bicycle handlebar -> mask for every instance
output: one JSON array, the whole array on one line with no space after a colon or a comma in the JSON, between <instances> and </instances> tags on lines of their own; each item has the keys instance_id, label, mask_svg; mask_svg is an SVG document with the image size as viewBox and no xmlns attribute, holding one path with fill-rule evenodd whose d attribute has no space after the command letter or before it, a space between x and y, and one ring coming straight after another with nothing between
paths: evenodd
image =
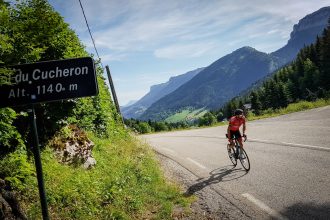
<instances>
[{"instance_id":1,"label":"bicycle handlebar","mask_svg":"<svg viewBox=\"0 0 330 220\"><path fill-rule=\"evenodd\" d=\"M247 135L244 134L243 137L244 137L244 141L245 143L247 139Z\"/></svg>"},{"instance_id":2,"label":"bicycle handlebar","mask_svg":"<svg viewBox=\"0 0 330 220\"><path fill-rule=\"evenodd\" d=\"M243 137L244 138L244 142L246 142L247 138L247 135L244 134ZM231 139L238 139L235 137L231 137ZM226 134L226 138L228 138L228 134Z\"/></svg>"}]
</instances>

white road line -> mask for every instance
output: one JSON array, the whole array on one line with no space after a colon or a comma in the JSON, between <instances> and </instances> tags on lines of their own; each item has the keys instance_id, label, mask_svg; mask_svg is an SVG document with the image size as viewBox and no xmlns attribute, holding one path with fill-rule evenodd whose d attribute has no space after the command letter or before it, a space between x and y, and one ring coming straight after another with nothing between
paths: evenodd
<instances>
[{"instance_id":1,"label":"white road line","mask_svg":"<svg viewBox=\"0 0 330 220\"><path fill-rule=\"evenodd\" d=\"M280 142L286 145L292 145L290 146L295 145L293 146L308 148L321 149L330 151L330 149L325 147L316 146L310 145L298 144L294 143Z\"/></svg>"},{"instance_id":2,"label":"white road line","mask_svg":"<svg viewBox=\"0 0 330 220\"><path fill-rule=\"evenodd\" d=\"M194 160L190 158L185 158L188 160L198 166L203 169L208 169L206 167Z\"/></svg>"},{"instance_id":3,"label":"white road line","mask_svg":"<svg viewBox=\"0 0 330 220\"><path fill-rule=\"evenodd\" d=\"M161 149L169 152L175 154L173 153L177 153L175 151L167 148L161 147Z\"/></svg>"},{"instance_id":4,"label":"white road line","mask_svg":"<svg viewBox=\"0 0 330 220\"><path fill-rule=\"evenodd\" d=\"M287 145L288 146L297 147L313 149L319 150L330 151L330 148L318 146L309 145L293 143L283 142L278 142L265 140L255 139L248 139L251 141L264 143L275 144Z\"/></svg>"},{"instance_id":5,"label":"white road line","mask_svg":"<svg viewBox=\"0 0 330 220\"><path fill-rule=\"evenodd\" d=\"M276 211L272 209L265 204L261 201L257 199L251 195L247 193L242 194L242 196L246 198L257 206L261 209L267 213L272 217L276 219L283 220L287 220L289 219L285 217Z\"/></svg>"}]
</instances>

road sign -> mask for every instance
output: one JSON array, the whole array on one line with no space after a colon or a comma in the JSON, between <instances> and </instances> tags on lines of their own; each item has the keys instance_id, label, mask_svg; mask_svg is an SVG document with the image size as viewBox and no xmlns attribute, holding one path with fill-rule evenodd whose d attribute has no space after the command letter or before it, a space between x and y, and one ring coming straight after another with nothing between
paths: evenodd
<instances>
[{"instance_id":1,"label":"road sign","mask_svg":"<svg viewBox=\"0 0 330 220\"><path fill-rule=\"evenodd\" d=\"M14 74L7 80L10 81L10 85L0 85L0 107L4 107L45 102L67 99L97 95L98 89L93 59L89 57L80 58L42 62L11 66L7 68L14 69Z\"/></svg>"}]
</instances>

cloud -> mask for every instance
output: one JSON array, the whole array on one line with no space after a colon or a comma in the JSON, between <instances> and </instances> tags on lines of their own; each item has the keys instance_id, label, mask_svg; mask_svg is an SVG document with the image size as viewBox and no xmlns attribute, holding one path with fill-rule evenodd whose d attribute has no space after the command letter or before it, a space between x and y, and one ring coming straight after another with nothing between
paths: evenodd
<instances>
[{"instance_id":1,"label":"cloud","mask_svg":"<svg viewBox=\"0 0 330 220\"><path fill-rule=\"evenodd\" d=\"M281 0L269 2L261 0L247 1L243 0L227 1L209 0L211 1L187 0L180 1L172 0L165 1L145 0L115 0L111 1L105 0L97 0L93 1L81 0L93 34L97 47L106 48L114 54L121 54L107 57L108 60L120 60L125 58L127 54L144 51L154 53L157 57L168 58L176 55L180 56L190 54L188 57L194 57L205 52L198 53L192 49L198 47L197 41L221 41L224 35L241 34L235 29L240 29L243 36L251 38L258 38L265 33L278 35L280 40L288 38L293 24L305 15L317 9L322 5L326 5L326 1L322 0L314 1L293 1ZM61 2L58 7L65 11L67 19L81 36L86 36L86 29L79 4L74 4L70 1ZM90 38L84 37L83 42L92 50ZM50 2L59 2L54 0Z\"/></svg>"},{"instance_id":2,"label":"cloud","mask_svg":"<svg viewBox=\"0 0 330 220\"><path fill-rule=\"evenodd\" d=\"M120 61L124 60L127 56L127 54L117 53L104 53L106 55L101 54L100 56L102 61L103 62L118 61Z\"/></svg>"},{"instance_id":3,"label":"cloud","mask_svg":"<svg viewBox=\"0 0 330 220\"><path fill-rule=\"evenodd\" d=\"M168 41L175 37L177 39L202 39L210 36L214 36L231 27L232 27L245 20L258 16L276 17L283 20L291 21L291 23L297 22L302 16L319 8L319 5L326 5L326 1L321 0L317 1L293 1L281 0L269 2L261 0L247 1L243 0L229 1L220 1L212 0L208 1L188 0L179 1L173 0L164 1L144 0L116 0L112 1L104 0L97 0L93 1L81 0L84 6L85 12L96 39L97 43L110 49L121 50L138 49L142 47L141 44L151 45ZM66 17L75 28L86 31L81 10L79 4L74 4L70 1L57 1L53 0L67 15ZM275 24L271 18L268 22Z\"/></svg>"},{"instance_id":4,"label":"cloud","mask_svg":"<svg viewBox=\"0 0 330 220\"><path fill-rule=\"evenodd\" d=\"M170 46L158 49L155 50L154 55L159 58L165 58L170 59L199 57L203 55L216 46L214 43L210 42L211 43L200 43L190 44L180 45L182 44L176 45L170 45Z\"/></svg>"}]
</instances>

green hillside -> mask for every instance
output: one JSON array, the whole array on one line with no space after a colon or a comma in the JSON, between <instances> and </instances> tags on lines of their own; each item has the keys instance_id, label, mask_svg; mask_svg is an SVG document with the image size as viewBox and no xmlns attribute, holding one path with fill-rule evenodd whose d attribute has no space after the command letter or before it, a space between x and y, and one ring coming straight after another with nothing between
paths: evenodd
<instances>
[{"instance_id":1,"label":"green hillside","mask_svg":"<svg viewBox=\"0 0 330 220\"><path fill-rule=\"evenodd\" d=\"M192 122L199 119L200 118L208 111L203 108L199 108L201 109L191 110L189 109L183 110L165 119L166 122L171 123L181 122L183 121L188 122Z\"/></svg>"}]
</instances>

